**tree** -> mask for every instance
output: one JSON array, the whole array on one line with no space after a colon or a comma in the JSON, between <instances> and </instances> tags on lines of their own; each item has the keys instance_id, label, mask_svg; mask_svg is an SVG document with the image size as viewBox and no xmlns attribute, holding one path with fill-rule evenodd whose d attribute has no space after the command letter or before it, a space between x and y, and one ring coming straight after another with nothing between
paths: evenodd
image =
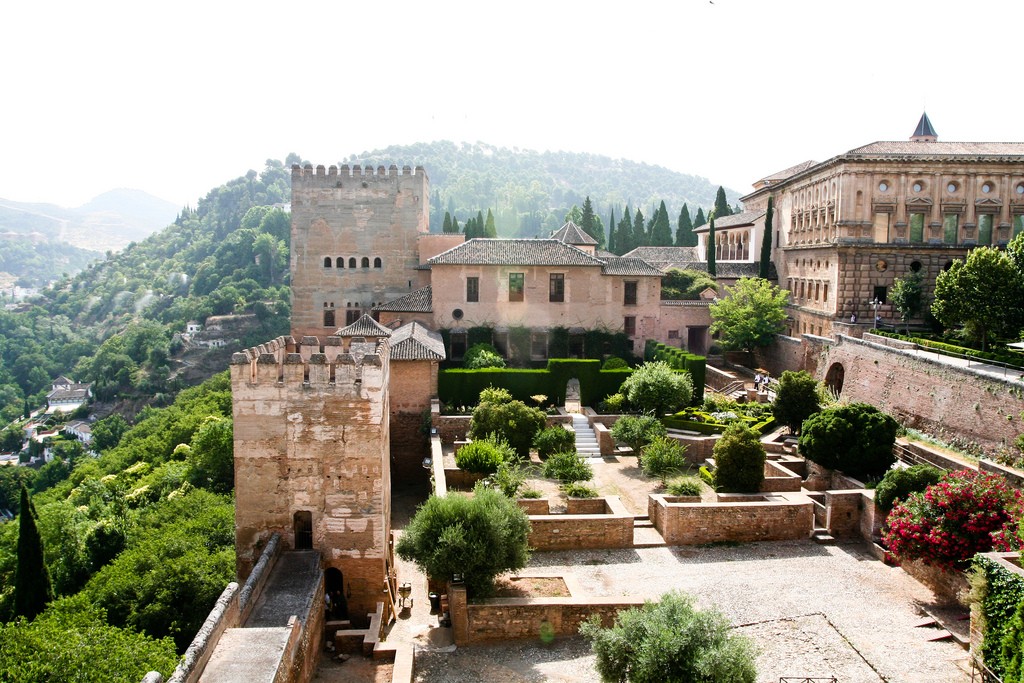
<instances>
[{"instance_id":1,"label":"tree","mask_svg":"<svg viewBox=\"0 0 1024 683\"><path fill-rule=\"evenodd\" d=\"M643 454L641 466L646 476L659 478L664 486L668 478L677 474L685 468L687 464L685 453L687 446L675 439L664 436L657 436L643 450Z\"/></svg>"},{"instance_id":2,"label":"tree","mask_svg":"<svg viewBox=\"0 0 1024 683\"><path fill-rule=\"evenodd\" d=\"M455 493L443 497L432 496L418 509L398 542L396 549L400 557L416 563L430 578L446 581L456 574L463 576L470 596L485 596L492 592L494 578L501 573L524 568L529 557L528 538L530 526L527 516L514 501L497 491L478 485L470 498Z\"/></svg>"},{"instance_id":3,"label":"tree","mask_svg":"<svg viewBox=\"0 0 1024 683\"><path fill-rule=\"evenodd\" d=\"M603 226L600 223L600 219L595 213L589 195L585 199L584 204L582 209L580 226L584 231L598 242L597 248L603 249L605 245Z\"/></svg>"},{"instance_id":4,"label":"tree","mask_svg":"<svg viewBox=\"0 0 1024 683\"><path fill-rule=\"evenodd\" d=\"M697 236L693 231L693 223L689 213L688 205L684 203L678 219L678 225L675 237L675 246L680 247L691 247L699 245Z\"/></svg>"},{"instance_id":5,"label":"tree","mask_svg":"<svg viewBox=\"0 0 1024 683\"><path fill-rule=\"evenodd\" d=\"M713 214L709 223L709 228L706 247L706 258L708 274L712 277L717 277L716 256L715 216Z\"/></svg>"},{"instance_id":6,"label":"tree","mask_svg":"<svg viewBox=\"0 0 1024 683\"><path fill-rule=\"evenodd\" d=\"M882 536L891 552L901 559L914 559L946 569L964 569L976 553L992 550L994 543L993 534L1006 531L1013 523L1022 503L1021 493L1009 487L1001 476L991 473L961 470L947 473L939 482L929 487L922 493L912 493L905 502L897 504L887 518L887 529Z\"/></svg>"},{"instance_id":7,"label":"tree","mask_svg":"<svg viewBox=\"0 0 1024 683\"><path fill-rule=\"evenodd\" d=\"M486 392L481 392L480 402L472 414L469 433L472 438L478 440L486 438L493 434L509 443L521 458L528 458L530 450L535 434L543 428L546 422L546 416L541 410L527 406L522 401L514 400L505 392L499 399L491 399Z\"/></svg>"},{"instance_id":8,"label":"tree","mask_svg":"<svg viewBox=\"0 0 1024 683\"><path fill-rule=\"evenodd\" d=\"M619 222L615 242L617 253L621 255L633 250L638 245L634 234L632 217L630 208L627 204L623 216Z\"/></svg>"},{"instance_id":9,"label":"tree","mask_svg":"<svg viewBox=\"0 0 1024 683\"><path fill-rule=\"evenodd\" d=\"M698 210L693 222L693 228L695 229L704 225L708 222L703 211L703 207L698 207Z\"/></svg>"},{"instance_id":10,"label":"tree","mask_svg":"<svg viewBox=\"0 0 1024 683\"><path fill-rule=\"evenodd\" d=\"M18 561L15 582L15 608L16 614L32 620L43 611L54 596L49 574L44 559L43 543L37 526L38 518L27 489L22 484L20 501L19 532L17 551Z\"/></svg>"},{"instance_id":11,"label":"tree","mask_svg":"<svg viewBox=\"0 0 1024 683\"><path fill-rule=\"evenodd\" d=\"M727 349L751 352L757 347L769 345L774 340L774 336L783 330L786 317L785 308L788 302L788 293L767 281L757 278L740 278L734 286L726 288L726 296L712 303L710 309L712 320L711 332L720 334L720 343Z\"/></svg>"},{"instance_id":12,"label":"tree","mask_svg":"<svg viewBox=\"0 0 1024 683\"><path fill-rule=\"evenodd\" d=\"M97 421L92 428L92 433L93 437L92 444L93 449L100 453L118 445L121 439L128 430L129 426L123 417L118 413L114 413L107 417Z\"/></svg>"},{"instance_id":13,"label":"tree","mask_svg":"<svg viewBox=\"0 0 1024 683\"><path fill-rule=\"evenodd\" d=\"M667 433L663 424L653 416L647 415L640 416L624 415L615 422L612 429L612 437L618 442L624 443L632 449L635 455L640 456L644 446L650 443L656 438L663 436Z\"/></svg>"},{"instance_id":14,"label":"tree","mask_svg":"<svg viewBox=\"0 0 1024 683\"><path fill-rule=\"evenodd\" d=\"M207 416L191 440L188 458L188 479L194 486L218 493L228 493L234 488L233 451L233 427L231 419L219 416Z\"/></svg>"},{"instance_id":15,"label":"tree","mask_svg":"<svg viewBox=\"0 0 1024 683\"><path fill-rule=\"evenodd\" d=\"M798 444L800 454L826 468L839 470L856 477L880 477L891 467L895 460L892 450L899 424L892 417L865 403L853 403L848 405L838 405L827 408L810 417L804 422Z\"/></svg>"},{"instance_id":16,"label":"tree","mask_svg":"<svg viewBox=\"0 0 1024 683\"><path fill-rule=\"evenodd\" d=\"M693 383L689 372L675 372L665 361L655 361L646 363L635 370L623 383L621 389L631 404L644 412L650 413L657 417L666 413L688 405L693 395Z\"/></svg>"},{"instance_id":17,"label":"tree","mask_svg":"<svg viewBox=\"0 0 1024 683\"><path fill-rule=\"evenodd\" d=\"M716 198L714 208L714 216L720 218L732 215L732 210L727 201L724 189L721 185L719 187L716 194Z\"/></svg>"},{"instance_id":18,"label":"tree","mask_svg":"<svg viewBox=\"0 0 1024 683\"><path fill-rule=\"evenodd\" d=\"M632 229L632 233L634 240L633 248L647 245L649 241L647 231L645 225L645 217L638 206L635 213Z\"/></svg>"},{"instance_id":19,"label":"tree","mask_svg":"<svg viewBox=\"0 0 1024 683\"><path fill-rule=\"evenodd\" d=\"M457 230L453 228L452 218L450 213L447 210L444 215L442 231L446 234L449 234L457 232Z\"/></svg>"},{"instance_id":20,"label":"tree","mask_svg":"<svg viewBox=\"0 0 1024 683\"><path fill-rule=\"evenodd\" d=\"M874 496L875 502L887 514L897 502L906 500L911 493L922 492L942 478L943 472L937 468L924 464L919 464L906 468L895 468L888 470L876 487Z\"/></svg>"},{"instance_id":21,"label":"tree","mask_svg":"<svg viewBox=\"0 0 1024 683\"><path fill-rule=\"evenodd\" d=\"M1024 297L1024 277L1010 256L1000 250L988 247L979 247L971 250L965 261L955 260L949 269L940 273L936 279L935 296L931 309L937 320L948 328L963 326L968 336L981 343L982 349L987 350L990 334L1017 336L1024 324L1024 307L1019 306Z\"/></svg>"},{"instance_id":22,"label":"tree","mask_svg":"<svg viewBox=\"0 0 1024 683\"><path fill-rule=\"evenodd\" d=\"M673 246L673 238L666 206L662 200L655 214L651 233L650 246Z\"/></svg>"},{"instance_id":23,"label":"tree","mask_svg":"<svg viewBox=\"0 0 1024 683\"><path fill-rule=\"evenodd\" d=\"M784 371L779 379L775 399L772 405L772 414L777 421L789 428L790 433L799 435L803 421L820 410L820 400L818 390L818 383L807 371Z\"/></svg>"},{"instance_id":24,"label":"tree","mask_svg":"<svg viewBox=\"0 0 1024 683\"><path fill-rule=\"evenodd\" d=\"M668 270L662 278L661 300L695 300L700 299L701 292L709 288L717 291L717 283L705 272L694 270L682 270L674 268Z\"/></svg>"},{"instance_id":25,"label":"tree","mask_svg":"<svg viewBox=\"0 0 1024 683\"><path fill-rule=\"evenodd\" d=\"M612 626L603 629L599 616L595 615L581 625L580 632L590 641L597 658L596 667L602 681L610 683L690 683L698 681L744 683L752 683L756 680L755 651L751 642L733 631L727 619L715 610L700 611L695 608L692 598L682 593L674 591L664 595L658 602L646 602L642 608L633 608L620 612Z\"/></svg>"},{"instance_id":26,"label":"tree","mask_svg":"<svg viewBox=\"0 0 1024 683\"><path fill-rule=\"evenodd\" d=\"M713 451L715 462L714 480L717 489L726 492L753 493L758 491L764 479L765 450L760 440L760 435L740 421L735 421L727 427L721 438L716 442Z\"/></svg>"},{"instance_id":27,"label":"tree","mask_svg":"<svg viewBox=\"0 0 1024 683\"><path fill-rule=\"evenodd\" d=\"M607 250L613 254L618 253L616 239L616 224L614 216L615 211L613 206L610 211L608 236L607 245Z\"/></svg>"},{"instance_id":28,"label":"tree","mask_svg":"<svg viewBox=\"0 0 1024 683\"><path fill-rule=\"evenodd\" d=\"M484 225L483 236L489 238L497 238L497 233L494 215L489 207L485 223Z\"/></svg>"},{"instance_id":29,"label":"tree","mask_svg":"<svg viewBox=\"0 0 1024 683\"><path fill-rule=\"evenodd\" d=\"M768 200L759 263L759 277L763 279L767 279L770 272L773 224L774 216L774 205L773 198L769 196Z\"/></svg>"},{"instance_id":30,"label":"tree","mask_svg":"<svg viewBox=\"0 0 1024 683\"><path fill-rule=\"evenodd\" d=\"M889 292L888 298L900 315L901 321L905 323L909 333L909 320L918 314L923 304L923 274L919 271L909 273L904 277L896 279Z\"/></svg>"}]
</instances>

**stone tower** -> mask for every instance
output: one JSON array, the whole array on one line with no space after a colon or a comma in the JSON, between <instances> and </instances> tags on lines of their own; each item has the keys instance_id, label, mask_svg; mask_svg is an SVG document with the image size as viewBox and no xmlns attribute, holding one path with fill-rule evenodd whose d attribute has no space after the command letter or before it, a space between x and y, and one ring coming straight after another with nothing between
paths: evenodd
<instances>
[{"instance_id":1,"label":"stone tower","mask_svg":"<svg viewBox=\"0 0 1024 683\"><path fill-rule=\"evenodd\" d=\"M417 286L417 238L429 232L429 198L428 180L424 168L372 167L298 167L292 167L292 227L291 236L292 336L297 339L307 336L324 336L354 322L375 305L406 295Z\"/></svg>"},{"instance_id":2,"label":"stone tower","mask_svg":"<svg viewBox=\"0 0 1024 683\"><path fill-rule=\"evenodd\" d=\"M231 357L231 377L233 397L237 567L240 580L247 577L271 533L279 532L287 548L319 550L327 573L337 570L353 624L374 610L381 594L391 556L390 532L389 399L390 348L386 338L374 342L332 336L321 339L309 336L296 343L292 337L282 337Z\"/></svg>"}]
</instances>

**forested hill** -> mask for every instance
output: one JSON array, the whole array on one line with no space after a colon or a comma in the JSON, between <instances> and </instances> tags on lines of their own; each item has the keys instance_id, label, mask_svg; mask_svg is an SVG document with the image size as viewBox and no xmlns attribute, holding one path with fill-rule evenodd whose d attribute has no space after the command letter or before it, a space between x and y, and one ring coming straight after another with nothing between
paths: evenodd
<instances>
[{"instance_id":1,"label":"forested hill","mask_svg":"<svg viewBox=\"0 0 1024 683\"><path fill-rule=\"evenodd\" d=\"M674 219L686 203L691 214L701 207L706 210L715 204L717 185L702 177L680 173L658 166L589 154L500 148L478 142L474 144L440 141L384 148L350 156L339 163L370 165L421 165L426 169L431 185L431 230L440 233L445 210L462 222L478 213L493 210L498 235L513 237L546 234L560 227L572 206L582 206L588 195L606 228L611 210L620 219L627 204L651 217L661 201L666 203L669 215ZM730 204L737 204L739 194L726 188L726 196Z\"/></svg>"}]
</instances>

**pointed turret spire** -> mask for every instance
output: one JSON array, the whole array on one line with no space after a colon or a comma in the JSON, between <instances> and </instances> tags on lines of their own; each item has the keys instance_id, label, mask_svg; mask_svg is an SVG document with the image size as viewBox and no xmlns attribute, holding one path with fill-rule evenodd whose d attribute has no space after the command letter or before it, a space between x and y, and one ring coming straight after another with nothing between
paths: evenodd
<instances>
[{"instance_id":1,"label":"pointed turret spire","mask_svg":"<svg viewBox=\"0 0 1024 683\"><path fill-rule=\"evenodd\" d=\"M928 117L926 111L922 116L910 140L914 141L933 142L937 141L937 135Z\"/></svg>"}]
</instances>

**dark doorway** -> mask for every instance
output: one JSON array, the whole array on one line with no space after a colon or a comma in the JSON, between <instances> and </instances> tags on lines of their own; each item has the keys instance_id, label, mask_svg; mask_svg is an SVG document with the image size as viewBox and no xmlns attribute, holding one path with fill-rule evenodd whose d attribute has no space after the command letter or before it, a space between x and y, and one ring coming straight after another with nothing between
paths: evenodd
<instances>
[{"instance_id":1,"label":"dark doorway","mask_svg":"<svg viewBox=\"0 0 1024 683\"><path fill-rule=\"evenodd\" d=\"M310 511L296 511L293 517L294 543L294 549L299 550L313 549L312 514Z\"/></svg>"},{"instance_id":2,"label":"dark doorway","mask_svg":"<svg viewBox=\"0 0 1024 683\"><path fill-rule=\"evenodd\" d=\"M348 619L347 599L345 592L343 574L338 568L331 567L325 570L324 578L325 606L327 619Z\"/></svg>"},{"instance_id":3,"label":"dark doorway","mask_svg":"<svg viewBox=\"0 0 1024 683\"><path fill-rule=\"evenodd\" d=\"M706 350L707 327L689 327L687 330L686 348L690 353L698 355L705 355Z\"/></svg>"},{"instance_id":4,"label":"dark doorway","mask_svg":"<svg viewBox=\"0 0 1024 683\"><path fill-rule=\"evenodd\" d=\"M840 395L843 387L845 372L843 365L840 363L833 363L829 368L826 374L825 381L825 385L834 392L837 397Z\"/></svg>"}]
</instances>

